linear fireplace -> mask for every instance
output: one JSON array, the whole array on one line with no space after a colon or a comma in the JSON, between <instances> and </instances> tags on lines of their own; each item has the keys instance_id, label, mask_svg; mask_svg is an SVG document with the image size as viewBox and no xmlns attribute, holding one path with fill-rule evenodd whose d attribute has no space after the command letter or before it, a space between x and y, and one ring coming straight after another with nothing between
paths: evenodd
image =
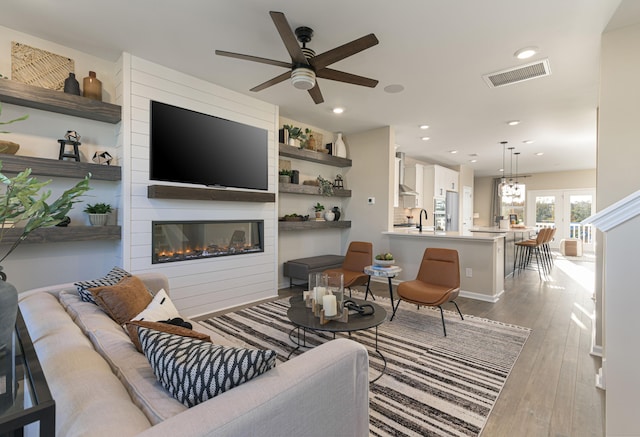
<instances>
[{"instance_id":1,"label":"linear fireplace","mask_svg":"<svg viewBox=\"0 0 640 437\"><path fill-rule=\"evenodd\" d=\"M152 264L191 260L207 258L255 253L264 251L264 220L239 220L235 221L152 221Z\"/></svg>"}]
</instances>

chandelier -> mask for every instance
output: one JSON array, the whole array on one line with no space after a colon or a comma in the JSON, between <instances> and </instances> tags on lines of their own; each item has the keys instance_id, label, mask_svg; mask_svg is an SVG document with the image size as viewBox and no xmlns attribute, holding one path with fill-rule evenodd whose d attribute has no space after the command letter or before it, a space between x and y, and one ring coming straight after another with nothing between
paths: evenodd
<instances>
[{"instance_id":1,"label":"chandelier","mask_svg":"<svg viewBox=\"0 0 640 437\"><path fill-rule=\"evenodd\" d=\"M510 153L510 162L509 179L507 180L506 176L505 159L506 147L507 141L500 142L503 146L503 169L502 167L503 174L498 189L498 193L500 197L508 196L509 197L515 197L520 195L520 190L518 182L518 157L521 152L514 152L515 147L509 147ZM516 157L516 175L514 181L513 168L513 160L514 154Z\"/></svg>"}]
</instances>

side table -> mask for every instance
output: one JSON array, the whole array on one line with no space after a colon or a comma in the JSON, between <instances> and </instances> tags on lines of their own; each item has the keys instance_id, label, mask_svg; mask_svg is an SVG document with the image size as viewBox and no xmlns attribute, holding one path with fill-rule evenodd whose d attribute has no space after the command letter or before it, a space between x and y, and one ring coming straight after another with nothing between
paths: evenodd
<instances>
[{"instance_id":1,"label":"side table","mask_svg":"<svg viewBox=\"0 0 640 437\"><path fill-rule=\"evenodd\" d=\"M21 436L25 426L35 422L39 422L39 436L44 437L55 437L55 404L50 391L20 310L18 310L13 346L0 360L0 380L5 381L0 397L0 435L10 435Z\"/></svg>"},{"instance_id":2,"label":"side table","mask_svg":"<svg viewBox=\"0 0 640 437\"><path fill-rule=\"evenodd\" d=\"M372 265L364 267L364 271L368 276L385 277L388 279L389 293L391 302L391 306L393 310L390 320L392 320L395 315L395 310L392 283L392 279L398 275L402 271L401 267L393 265L394 266L382 266ZM372 299L375 300L375 298L373 294L367 286L367 290L365 296L365 301L369 293L371 292Z\"/></svg>"}]
</instances>

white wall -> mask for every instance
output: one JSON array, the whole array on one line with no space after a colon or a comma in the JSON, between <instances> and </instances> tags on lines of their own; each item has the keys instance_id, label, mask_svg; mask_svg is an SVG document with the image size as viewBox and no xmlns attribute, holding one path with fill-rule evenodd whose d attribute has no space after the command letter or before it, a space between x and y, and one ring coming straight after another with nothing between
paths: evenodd
<instances>
[{"instance_id":1,"label":"white wall","mask_svg":"<svg viewBox=\"0 0 640 437\"><path fill-rule=\"evenodd\" d=\"M130 219L124 223L123 241L130 242L130 252L125 251L123 266L133 272L161 271L170 278L172 298L179 310L187 316L196 316L277 295L276 283L277 203L233 202L147 199L147 185L159 183L149 181L149 104L154 100L262 128L268 130L269 148L269 192L275 192L277 180L277 138L278 108L274 106L144 60L125 54L123 60L122 82L125 123L130 123L131 133L124 132L124 149L130 141L130 152L124 154L126 175L122 182L130 186L130 192L124 200L130 211ZM151 264L151 222L155 220L239 220L244 219L264 219L265 240L265 253L250 254L164 264ZM162 182L163 185L182 185Z\"/></svg>"},{"instance_id":2,"label":"white wall","mask_svg":"<svg viewBox=\"0 0 640 437\"><path fill-rule=\"evenodd\" d=\"M606 243L605 274L596 277L603 280L602 296L597 295L598 303L603 305L603 323L606 393L606 432L607 436L640 435L640 417L637 413L637 396L640 389L640 375L637 370L637 364L640 360L640 350L635 346L640 328L640 321L637 316L638 302L637 281L635 275L640 220L636 218L609 232ZM597 171L597 209L601 210L632 193L640 189L640 174L637 169L640 158L640 149L637 138L640 131L637 121L640 117L640 82L640 24L604 33L602 43L600 107L599 113ZM601 250L597 254L600 268L603 263Z\"/></svg>"}]
</instances>

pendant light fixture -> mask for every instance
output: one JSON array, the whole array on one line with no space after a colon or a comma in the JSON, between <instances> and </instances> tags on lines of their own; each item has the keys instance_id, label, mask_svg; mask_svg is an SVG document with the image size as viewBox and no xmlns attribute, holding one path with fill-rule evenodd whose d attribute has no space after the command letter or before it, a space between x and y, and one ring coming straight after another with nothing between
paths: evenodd
<instances>
[{"instance_id":1,"label":"pendant light fixture","mask_svg":"<svg viewBox=\"0 0 640 437\"><path fill-rule=\"evenodd\" d=\"M505 174L506 173L505 162L505 158L507 141L503 141L499 143L502 144L503 149L502 160L502 170L501 168L502 174L501 181L498 187L498 193L499 197L503 197L505 190L507 186Z\"/></svg>"},{"instance_id":2,"label":"pendant light fixture","mask_svg":"<svg viewBox=\"0 0 640 437\"><path fill-rule=\"evenodd\" d=\"M520 194L520 190L518 180L518 161L520 153L521 152L515 152L514 154L516 158L516 160L515 181L513 191L514 196L519 196Z\"/></svg>"}]
</instances>

